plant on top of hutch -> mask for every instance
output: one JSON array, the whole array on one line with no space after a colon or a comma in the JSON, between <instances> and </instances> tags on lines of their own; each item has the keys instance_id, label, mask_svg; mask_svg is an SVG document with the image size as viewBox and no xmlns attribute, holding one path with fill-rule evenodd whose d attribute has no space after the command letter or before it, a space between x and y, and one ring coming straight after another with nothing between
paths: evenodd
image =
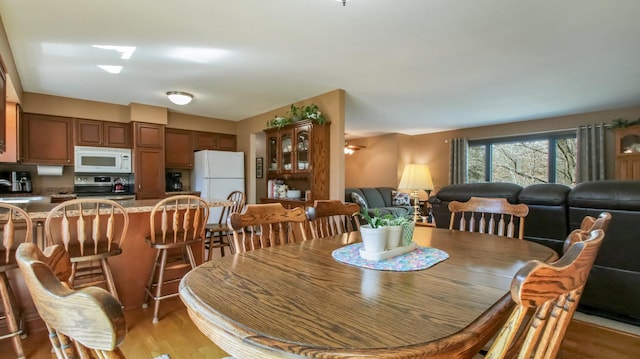
<instances>
[{"instance_id":1,"label":"plant on top of hutch","mask_svg":"<svg viewBox=\"0 0 640 359\"><path fill-rule=\"evenodd\" d=\"M275 115L277 116L267 122L267 128L280 128L304 120L310 120L315 123L320 124L324 124L327 122L317 105L313 104L306 106L297 107L292 104L285 117Z\"/></svg>"},{"instance_id":2,"label":"plant on top of hutch","mask_svg":"<svg viewBox=\"0 0 640 359\"><path fill-rule=\"evenodd\" d=\"M267 156L266 175L268 182L278 180L282 181L290 189L300 190L303 194L307 191L311 191L311 198L291 199L285 199L265 198L262 202L280 202L286 207L307 206L306 200L329 199L329 163L330 137L329 124L315 105L298 108L293 105L283 126L282 117L277 117L270 121L264 131L266 135L266 152Z\"/></svg>"}]
</instances>

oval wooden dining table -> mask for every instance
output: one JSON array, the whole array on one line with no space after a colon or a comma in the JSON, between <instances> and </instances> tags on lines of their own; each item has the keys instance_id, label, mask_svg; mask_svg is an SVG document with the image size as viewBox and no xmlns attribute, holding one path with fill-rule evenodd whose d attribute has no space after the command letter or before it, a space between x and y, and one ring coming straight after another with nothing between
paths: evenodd
<instances>
[{"instance_id":1,"label":"oval wooden dining table","mask_svg":"<svg viewBox=\"0 0 640 359\"><path fill-rule=\"evenodd\" d=\"M332 250L360 241L359 232L262 249L229 256L205 263L188 273L180 282L180 295L192 320L201 331L226 352L238 358L463 358L472 357L499 329L513 305L509 293L510 283L517 270L530 260L552 261L558 257L550 248L528 241L488 235L425 227L416 227L413 239L418 245L437 248L448 252L449 258L427 269L401 272L366 269L336 261L332 256Z\"/></svg>"}]
</instances>

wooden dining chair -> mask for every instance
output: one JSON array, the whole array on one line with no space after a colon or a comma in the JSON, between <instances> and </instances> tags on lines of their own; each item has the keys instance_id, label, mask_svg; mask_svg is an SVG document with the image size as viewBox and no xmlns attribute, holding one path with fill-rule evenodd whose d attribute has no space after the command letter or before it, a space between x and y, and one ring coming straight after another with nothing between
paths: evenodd
<instances>
[{"instance_id":1,"label":"wooden dining chair","mask_svg":"<svg viewBox=\"0 0 640 359\"><path fill-rule=\"evenodd\" d=\"M489 359L513 357L524 358L556 358L565 333L579 302L585 284L604 237L604 230L598 229L588 232L578 229L568 235L577 237L572 240L574 243L558 261L551 264L538 261L530 261L517 272L511 284L511 296L516 306L495 339L485 358Z\"/></svg>"},{"instance_id":2,"label":"wooden dining chair","mask_svg":"<svg viewBox=\"0 0 640 359\"><path fill-rule=\"evenodd\" d=\"M524 235L524 226L525 218L529 212L528 206L524 204L509 204L505 198L495 198L471 197L467 202L451 201L448 206L451 213L449 229L455 229L463 231L492 234L509 237L523 239ZM516 225L518 226L517 232Z\"/></svg>"},{"instance_id":3,"label":"wooden dining chair","mask_svg":"<svg viewBox=\"0 0 640 359\"><path fill-rule=\"evenodd\" d=\"M129 217L123 206L113 200L93 198L83 198L63 202L52 209L46 217L44 227L47 246L62 245L70 255L72 266L72 270L69 282L74 289L99 285L105 285L107 290L117 299L119 298L108 259L122 253L122 245L126 239L129 223Z\"/></svg>"},{"instance_id":4,"label":"wooden dining chair","mask_svg":"<svg viewBox=\"0 0 640 359\"><path fill-rule=\"evenodd\" d=\"M96 287L87 287L76 291L63 279L68 277L71 271L71 262L68 252L61 246L57 245L45 248L44 254L34 243L24 243L18 247L16 258L27 287L38 313L44 322L49 332L49 338L56 356L61 359L76 358L126 358L118 347L124 341L127 329L123 310L118 299L102 288Z\"/></svg>"},{"instance_id":5,"label":"wooden dining chair","mask_svg":"<svg viewBox=\"0 0 640 359\"><path fill-rule=\"evenodd\" d=\"M580 229L584 231L591 231L597 229L601 229L606 232L612 217L609 212L602 212L597 218L590 216L585 216L581 222ZM576 240L582 239L578 236L568 236L563 245L563 253L565 253L574 242Z\"/></svg>"},{"instance_id":6,"label":"wooden dining chair","mask_svg":"<svg viewBox=\"0 0 640 359\"><path fill-rule=\"evenodd\" d=\"M228 223L232 231L233 237L233 249L234 253L240 253L258 248L264 248L272 246L303 241L307 239L305 228L306 217L304 209L298 207L291 209L286 209L279 203L270 203L266 204L253 204L247 205L242 213L233 213L229 216Z\"/></svg>"},{"instance_id":7,"label":"wooden dining chair","mask_svg":"<svg viewBox=\"0 0 640 359\"><path fill-rule=\"evenodd\" d=\"M312 238L321 238L359 230L360 226L359 218L360 206L354 203L344 203L338 200L316 200L313 207L307 207L306 213L311 231Z\"/></svg>"},{"instance_id":8,"label":"wooden dining chair","mask_svg":"<svg viewBox=\"0 0 640 359\"><path fill-rule=\"evenodd\" d=\"M177 283L186 272L196 267L196 262L191 246L204 240L206 226L209 214L209 204L201 198L193 195L175 195L161 200L155 205L150 214L150 236L145 239L147 243L156 253L149 279L145 288L146 292L143 308L147 308L151 298L154 302L154 311L152 323L158 323L159 306L161 301L178 295L177 287L174 291L167 291L165 286L173 283Z\"/></svg>"},{"instance_id":9,"label":"wooden dining chair","mask_svg":"<svg viewBox=\"0 0 640 359\"><path fill-rule=\"evenodd\" d=\"M24 325L24 318L12 289L7 273L18 268L15 256L16 250L21 243L28 243L32 241L32 230L33 226L32 221L28 214L22 209L14 205L0 202L0 232L2 240L0 243L0 294L3 309L1 319L5 319L7 332L0 335L0 339L11 339L14 350L18 358L26 358L22 346L21 337L26 337Z\"/></svg>"},{"instance_id":10,"label":"wooden dining chair","mask_svg":"<svg viewBox=\"0 0 640 359\"><path fill-rule=\"evenodd\" d=\"M205 248L208 252L207 260L211 260L214 247L215 248L219 248L222 258L225 254L224 249L226 247L230 247L231 238L230 229L227 224L227 220L230 214L236 212L241 212L245 205L245 194L241 191L233 191L227 196L227 200L232 202L232 205L223 207L219 219L217 223L206 224L206 229Z\"/></svg>"}]
</instances>

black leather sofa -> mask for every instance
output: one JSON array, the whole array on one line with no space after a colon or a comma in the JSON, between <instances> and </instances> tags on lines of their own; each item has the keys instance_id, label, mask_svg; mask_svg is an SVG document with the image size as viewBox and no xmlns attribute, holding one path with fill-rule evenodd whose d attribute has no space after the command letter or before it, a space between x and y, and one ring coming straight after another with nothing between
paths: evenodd
<instances>
[{"instance_id":1,"label":"black leather sofa","mask_svg":"<svg viewBox=\"0 0 640 359\"><path fill-rule=\"evenodd\" d=\"M525 187L510 183L476 183L451 185L444 187L428 199L438 228L448 228L450 215L448 204L451 200L466 201L472 196L505 198L511 203L526 203L531 211L526 218L524 238L548 246L561 254L563 242L572 229L578 228L585 215L597 216L604 211L611 213L612 220L585 288L579 307L580 311L634 324L640 326L640 240L640 181L626 181L610 180L586 182L577 185L573 188L557 184L538 184Z\"/></svg>"}]
</instances>

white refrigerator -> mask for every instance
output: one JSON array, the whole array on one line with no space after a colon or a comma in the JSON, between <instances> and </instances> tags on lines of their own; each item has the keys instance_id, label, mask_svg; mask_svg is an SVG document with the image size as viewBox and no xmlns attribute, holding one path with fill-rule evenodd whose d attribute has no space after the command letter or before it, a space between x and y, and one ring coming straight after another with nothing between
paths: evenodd
<instances>
[{"instance_id":1,"label":"white refrigerator","mask_svg":"<svg viewBox=\"0 0 640 359\"><path fill-rule=\"evenodd\" d=\"M245 192L244 181L244 152L238 152L203 150L194 153L194 168L191 174L191 189L197 191L201 191L201 197L206 200L217 199L226 199L231 192L237 190ZM217 223L220 217L221 211L221 207L212 207L210 213L208 223Z\"/></svg>"}]
</instances>

